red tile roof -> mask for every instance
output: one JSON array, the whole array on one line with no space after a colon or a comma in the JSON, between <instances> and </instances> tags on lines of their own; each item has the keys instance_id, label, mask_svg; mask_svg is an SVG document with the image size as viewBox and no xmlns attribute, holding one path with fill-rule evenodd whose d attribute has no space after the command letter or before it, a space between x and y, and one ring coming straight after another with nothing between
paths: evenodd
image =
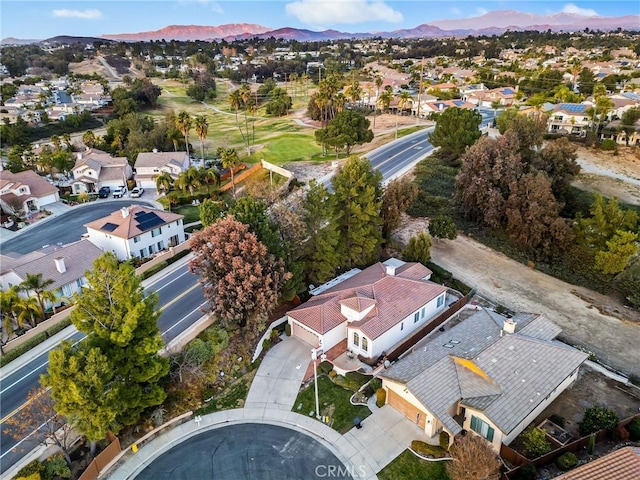
<instances>
[{"instance_id":1,"label":"red tile roof","mask_svg":"<svg viewBox=\"0 0 640 480\"><path fill-rule=\"evenodd\" d=\"M351 322L351 327L357 328L370 339L375 339L447 290L444 286L416 278L406 278L402 273L415 277L418 273L431 272L425 267L419 268L414 264L410 264L398 275L387 275L385 266L379 262L327 291L287 313L290 317L318 333L324 334L347 320L341 312L341 304L357 311L362 311L375 303L374 308L361 320Z\"/></svg>"},{"instance_id":2,"label":"red tile roof","mask_svg":"<svg viewBox=\"0 0 640 480\"><path fill-rule=\"evenodd\" d=\"M605 480L640 479L640 447L625 447L590 462L557 477L556 480Z\"/></svg>"}]
</instances>

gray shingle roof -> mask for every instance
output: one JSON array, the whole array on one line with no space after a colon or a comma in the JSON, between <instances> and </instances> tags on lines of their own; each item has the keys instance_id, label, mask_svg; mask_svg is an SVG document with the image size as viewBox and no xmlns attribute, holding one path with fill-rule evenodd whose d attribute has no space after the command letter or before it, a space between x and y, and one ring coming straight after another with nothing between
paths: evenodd
<instances>
[{"instance_id":1,"label":"gray shingle roof","mask_svg":"<svg viewBox=\"0 0 640 480\"><path fill-rule=\"evenodd\" d=\"M518 321L515 334L500 335L499 316L480 310L442 334L436 336L425 346L415 350L382 373L381 377L402 383L454 434L462 429L448 413L459 402L463 405L483 411L499 429L507 433L512 430L567 377L586 360L587 355L575 349L551 340L561 330L544 316L533 314L518 314L511 319Z\"/></svg>"}]
</instances>

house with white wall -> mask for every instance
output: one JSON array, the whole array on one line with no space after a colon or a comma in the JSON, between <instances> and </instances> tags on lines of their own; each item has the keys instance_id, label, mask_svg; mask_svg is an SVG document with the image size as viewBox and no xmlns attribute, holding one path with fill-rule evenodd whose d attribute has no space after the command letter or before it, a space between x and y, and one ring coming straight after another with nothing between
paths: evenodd
<instances>
[{"instance_id":1,"label":"house with white wall","mask_svg":"<svg viewBox=\"0 0 640 480\"><path fill-rule=\"evenodd\" d=\"M137 205L133 205L116 211L105 217L86 224L88 240L98 247L103 251L111 251L122 261L133 258L145 258L186 241L182 215Z\"/></svg>"},{"instance_id":2,"label":"house with white wall","mask_svg":"<svg viewBox=\"0 0 640 480\"><path fill-rule=\"evenodd\" d=\"M0 257L0 291L7 291L13 286L19 285L27 278L27 274L41 274L44 281L50 279L54 282L46 288L60 300L54 302L56 307L63 302L68 303L75 293L88 283L85 276L86 271L93 269L93 262L104 252L87 240L81 240L64 246L52 246L23 255L14 254L10 252L4 252ZM46 307L50 307L52 302L46 302ZM26 293L33 295L33 291Z\"/></svg>"},{"instance_id":3,"label":"house with white wall","mask_svg":"<svg viewBox=\"0 0 640 480\"><path fill-rule=\"evenodd\" d=\"M435 331L409 353L381 373L382 385L386 392L386 402L417 424L437 445L440 431L447 431L451 440L464 430L482 435L498 453L502 443L509 444L559 395L576 380L579 368L587 358L587 354L555 340L561 329L541 314L520 313L509 319L488 310L475 307L477 311L449 329L445 323L444 331Z\"/></svg>"},{"instance_id":4,"label":"house with white wall","mask_svg":"<svg viewBox=\"0 0 640 480\"><path fill-rule=\"evenodd\" d=\"M156 189L156 181L157 177L164 173L168 173L175 181L189 166L189 158L186 152L159 152L155 149L151 152L142 152L138 153L134 166L136 184L146 189Z\"/></svg>"},{"instance_id":5,"label":"house with white wall","mask_svg":"<svg viewBox=\"0 0 640 480\"><path fill-rule=\"evenodd\" d=\"M59 201L59 196L58 189L42 177L32 170L27 170L17 173L13 173L7 170L0 170L0 205L6 212L13 212L15 206L20 204L23 212L26 214L37 211L49 204Z\"/></svg>"},{"instance_id":6,"label":"house with white wall","mask_svg":"<svg viewBox=\"0 0 640 480\"><path fill-rule=\"evenodd\" d=\"M576 135L585 136L587 131L592 126L592 119L587 112L591 105L583 103L561 103L556 105L550 113L547 124L549 133L571 134Z\"/></svg>"},{"instance_id":7,"label":"house with white wall","mask_svg":"<svg viewBox=\"0 0 640 480\"><path fill-rule=\"evenodd\" d=\"M392 258L383 263L377 263L328 288L305 303L287 313L292 334L315 348L322 348L325 352L347 338L347 350L368 359L376 359L384 352L389 352L392 347L426 324L446 308L447 287L428 281L432 272L426 266L413 262L405 262Z\"/></svg>"},{"instance_id":8,"label":"house with white wall","mask_svg":"<svg viewBox=\"0 0 640 480\"><path fill-rule=\"evenodd\" d=\"M125 185L127 180L132 177L133 171L126 157L112 157L109 153L93 148L87 148L85 151L76 153L76 162L72 170L73 178L72 185L72 190L75 195L83 192L92 193L96 193L104 186L109 186L112 190L120 186Z\"/></svg>"}]
</instances>

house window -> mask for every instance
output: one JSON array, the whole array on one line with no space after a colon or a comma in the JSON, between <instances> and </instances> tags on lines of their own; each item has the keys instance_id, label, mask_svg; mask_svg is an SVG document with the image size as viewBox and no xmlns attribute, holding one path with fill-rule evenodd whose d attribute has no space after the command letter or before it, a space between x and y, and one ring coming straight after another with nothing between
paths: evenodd
<instances>
[{"instance_id":1,"label":"house window","mask_svg":"<svg viewBox=\"0 0 640 480\"><path fill-rule=\"evenodd\" d=\"M444 295L443 297L442 295L437 298L437 307L441 307L443 305L444 301Z\"/></svg>"},{"instance_id":2,"label":"house window","mask_svg":"<svg viewBox=\"0 0 640 480\"><path fill-rule=\"evenodd\" d=\"M403 330L404 326L403 322L401 322L401 332Z\"/></svg>"},{"instance_id":3,"label":"house window","mask_svg":"<svg viewBox=\"0 0 640 480\"><path fill-rule=\"evenodd\" d=\"M368 341L366 337L362 337L362 350L366 352L367 350L368 352Z\"/></svg>"},{"instance_id":4,"label":"house window","mask_svg":"<svg viewBox=\"0 0 640 480\"><path fill-rule=\"evenodd\" d=\"M420 317L420 312L416 312L414 315L414 323L417 323L419 321Z\"/></svg>"},{"instance_id":5,"label":"house window","mask_svg":"<svg viewBox=\"0 0 640 480\"><path fill-rule=\"evenodd\" d=\"M359 346L359 336L357 332L353 332L353 345L355 346Z\"/></svg>"},{"instance_id":6,"label":"house window","mask_svg":"<svg viewBox=\"0 0 640 480\"><path fill-rule=\"evenodd\" d=\"M144 248L140 250L140 257L142 258L146 257L146 248Z\"/></svg>"},{"instance_id":7,"label":"house window","mask_svg":"<svg viewBox=\"0 0 640 480\"><path fill-rule=\"evenodd\" d=\"M164 245L163 241L159 241L157 244L158 248L158 251L160 251L164 249Z\"/></svg>"},{"instance_id":8,"label":"house window","mask_svg":"<svg viewBox=\"0 0 640 480\"><path fill-rule=\"evenodd\" d=\"M134 243L139 243L140 241L140 236L135 236L133 239Z\"/></svg>"},{"instance_id":9,"label":"house window","mask_svg":"<svg viewBox=\"0 0 640 480\"><path fill-rule=\"evenodd\" d=\"M423 307L421 310L421 319L424 319L425 317L426 307Z\"/></svg>"},{"instance_id":10,"label":"house window","mask_svg":"<svg viewBox=\"0 0 640 480\"><path fill-rule=\"evenodd\" d=\"M472 415L471 418L471 426L470 424L471 429L492 443L494 434L494 429L486 422Z\"/></svg>"},{"instance_id":11,"label":"house window","mask_svg":"<svg viewBox=\"0 0 640 480\"><path fill-rule=\"evenodd\" d=\"M149 248L149 255L152 255L154 252L154 245L152 244L153 245L149 245L148 250Z\"/></svg>"},{"instance_id":12,"label":"house window","mask_svg":"<svg viewBox=\"0 0 640 480\"><path fill-rule=\"evenodd\" d=\"M152 230L152 237L155 237L161 234L162 232L161 227L155 228L157 229Z\"/></svg>"}]
</instances>

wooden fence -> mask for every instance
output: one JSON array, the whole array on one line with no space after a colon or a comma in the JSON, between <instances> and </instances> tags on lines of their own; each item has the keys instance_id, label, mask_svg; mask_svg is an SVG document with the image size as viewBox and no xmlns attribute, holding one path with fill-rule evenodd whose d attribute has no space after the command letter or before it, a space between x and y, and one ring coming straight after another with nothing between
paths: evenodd
<instances>
[{"instance_id":1,"label":"wooden fence","mask_svg":"<svg viewBox=\"0 0 640 480\"><path fill-rule=\"evenodd\" d=\"M261 164L255 164L238 175L234 175L234 182L236 185L245 179L259 170L263 168ZM228 182L219 188L219 193L224 192L232 188L232 182Z\"/></svg>"},{"instance_id":2,"label":"wooden fence","mask_svg":"<svg viewBox=\"0 0 640 480\"><path fill-rule=\"evenodd\" d=\"M475 294L475 290L473 290L460 299L427 324L418 330L390 352L386 354L386 359L390 361L394 361L408 351L423 338L441 325L465 306Z\"/></svg>"},{"instance_id":3,"label":"wooden fence","mask_svg":"<svg viewBox=\"0 0 640 480\"><path fill-rule=\"evenodd\" d=\"M107 437L110 442L108 446L94 458L79 478L79 480L95 480L98 478L100 471L114 459L121 451L119 439L109 431Z\"/></svg>"},{"instance_id":4,"label":"wooden fence","mask_svg":"<svg viewBox=\"0 0 640 480\"><path fill-rule=\"evenodd\" d=\"M507 445L501 444L500 456L507 462L516 467L503 474L503 480L511 480L517 477L519 471L522 465L532 464L537 468L548 465L555 461L559 456L567 452L575 453L587 447L589 443L590 435L587 435L534 459L530 460ZM599 430L595 435L595 442L599 443L606 439L609 435L609 430ZM640 413L623 420L616 425L616 428L620 426L625 427L636 418L640 418Z\"/></svg>"}]
</instances>

